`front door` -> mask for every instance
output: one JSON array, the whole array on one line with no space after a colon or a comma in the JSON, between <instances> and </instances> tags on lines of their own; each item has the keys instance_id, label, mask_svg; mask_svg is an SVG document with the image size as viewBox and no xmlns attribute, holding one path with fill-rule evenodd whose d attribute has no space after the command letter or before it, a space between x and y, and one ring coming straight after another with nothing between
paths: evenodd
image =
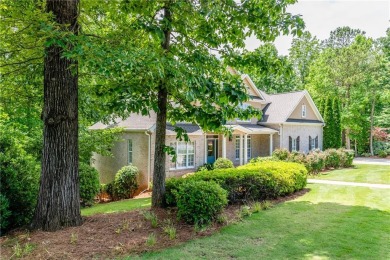
<instances>
[{"instance_id":1,"label":"front door","mask_svg":"<svg viewBox=\"0 0 390 260\"><path fill-rule=\"evenodd\" d=\"M207 163L211 164L214 163L218 156L218 139L214 138L212 139L207 139Z\"/></svg>"}]
</instances>

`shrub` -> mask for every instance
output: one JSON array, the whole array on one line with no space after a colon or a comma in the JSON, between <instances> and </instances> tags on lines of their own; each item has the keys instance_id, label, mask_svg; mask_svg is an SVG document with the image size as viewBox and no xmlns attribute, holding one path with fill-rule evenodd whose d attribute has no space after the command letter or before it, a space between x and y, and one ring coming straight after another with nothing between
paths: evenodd
<instances>
[{"instance_id":1,"label":"shrub","mask_svg":"<svg viewBox=\"0 0 390 260\"><path fill-rule=\"evenodd\" d=\"M216 183L203 181L188 181L182 184L177 193L177 197L178 217L189 223L194 223L198 225L202 225L207 224L214 220L227 204L227 191L223 189Z\"/></svg>"},{"instance_id":2,"label":"shrub","mask_svg":"<svg viewBox=\"0 0 390 260\"><path fill-rule=\"evenodd\" d=\"M325 166L325 156L322 152L318 152L314 151L312 152L310 152L306 157L305 162L304 164L309 173L313 173L315 174L321 171Z\"/></svg>"},{"instance_id":3,"label":"shrub","mask_svg":"<svg viewBox=\"0 0 390 260\"><path fill-rule=\"evenodd\" d=\"M7 198L2 194L0 194L0 235L2 234L2 230L6 230L6 229L8 225L8 219L11 214L11 213L9 210L9 202Z\"/></svg>"},{"instance_id":4,"label":"shrub","mask_svg":"<svg viewBox=\"0 0 390 260\"><path fill-rule=\"evenodd\" d=\"M9 202L9 207L8 209L11 213L8 219L8 229L22 226L28 224L31 220L38 196L40 169L39 164L33 156L27 154L17 139L10 135L6 135L0 134L0 180L1 194L6 197Z\"/></svg>"},{"instance_id":5,"label":"shrub","mask_svg":"<svg viewBox=\"0 0 390 260\"><path fill-rule=\"evenodd\" d=\"M272 156L273 157L283 161L287 160L287 159L289 155L289 151L286 149L277 149L273 151Z\"/></svg>"},{"instance_id":6,"label":"shrub","mask_svg":"<svg viewBox=\"0 0 390 260\"><path fill-rule=\"evenodd\" d=\"M99 192L100 188L99 178L99 174L96 169L87 164L83 163L79 163L79 169L80 191L80 195L81 205L85 207L86 206L91 206L93 203L96 196Z\"/></svg>"},{"instance_id":7,"label":"shrub","mask_svg":"<svg viewBox=\"0 0 390 260\"><path fill-rule=\"evenodd\" d=\"M339 168L341 163L340 153L335 149L327 149L325 152L325 167L328 168Z\"/></svg>"},{"instance_id":8,"label":"shrub","mask_svg":"<svg viewBox=\"0 0 390 260\"><path fill-rule=\"evenodd\" d=\"M298 163L305 164L306 160L306 158L305 154L297 151L294 151L290 153L287 158L287 161L294 162Z\"/></svg>"},{"instance_id":9,"label":"shrub","mask_svg":"<svg viewBox=\"0 0 390 260\"><path fill-rule=\"evenodd\" d=\"M134 194L138 187L137 176L138 178L139 172L139 171L137 167L130 164L130 165L122 167L117 173L115 176L114 187L114 197L120 199L124 199L131 198Z\"/></svg>"},{"instance_id":10,"label":"shrub","mask_svg":"<svg viewBox=\"0 0 390 260\"><path fill-rule=\"evenodd\" d=\"M234 168L233 162L226 158L218 158L214 163L214 169L219 169Z\"/></svg>"},{"instance_id":11,"label":"shrub","mask_svg":"<svg viewBox=\"0 0 390 260\"><path fill-rule=\"evenodd\" d=\"M379 151L378 154L378 156L382 158L386 158L387 156L387 152L385 151Z\"/></svg>"},{"instance_id":12,"label":"shrub","mask_svg":"<svg viewBox=\"0 0 390 260\"><path fill-rule=\"evenodd\" d=\"M340 167L351 167L353 162L354 156L354 151L352 150L348 150L340 148L340 149L337 150L337 152L340 158Z\"/></svg>"},{"instance_id":13,"label":"shrub","mask_svg":"<svg viewBox=\"0 0 390 260\"><path fill-rule=\"evenodd\" d=\"M212 170L214 169L214 165L209 163L205 163L205 164L199 167L198 168L196 172L203 171L207 171Z\"/></svg>"},{"instance_id":14,"label":"shrub","mask_svg":"<svg viewBox=\"0 0 390 260\"><path fill-rule=\"evenodd\" d=\"M169 206L174 206L176 202L178 190L187 182L200 181L210 181L218 183L224 189L228 192L228 200L231 202L245 201L262 200L274 198L286 195L304 188L306 184L307 171L303 165L297 163L268 161L269 162L254 163L230 169L219 169L211 171L197 173L186 178L172 178L167 180L166 185L166 192L165 196L166 202Z\"/></svg>"},{"instance_id":15,"label":"shrub","mask_svg":"<svg viewBox=\"0 0 390 260\"><path fill-rule=\"evenodd\" d=\"M260 157L252 158L249 163L251 164L256 163L270 161L278 161L278 158L270 156L268 157Z\"/></svg>"}]
</instances>

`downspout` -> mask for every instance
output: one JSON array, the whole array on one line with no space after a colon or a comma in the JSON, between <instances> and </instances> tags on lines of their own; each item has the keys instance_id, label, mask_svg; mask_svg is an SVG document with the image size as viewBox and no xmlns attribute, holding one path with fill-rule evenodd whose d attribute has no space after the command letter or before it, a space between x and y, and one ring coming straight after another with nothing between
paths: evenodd
<instances>
[{"instance_id":1,"label":"downspout","mask_svg":"<svg viewBox=\"0 0 390 260\"><path fill-rule=\"evenodd\" d=\"M279 144L279 148L282 149L283 135L283 124L279 124L280 129L279 133L280 137Z\"/></svg>"},{"instance_id":2,"label":"downspout","mask_svg":"<svg viewBox=\"0 0 390 260\"><path fill-rule=\"evenodd\" d=\"M147 183L148 181L147 187L148 191L150 189L151 175L151 132L149 131L145 131L145 133L148 137L148 157L147 174Z\"/></svg>"}]
</instances>

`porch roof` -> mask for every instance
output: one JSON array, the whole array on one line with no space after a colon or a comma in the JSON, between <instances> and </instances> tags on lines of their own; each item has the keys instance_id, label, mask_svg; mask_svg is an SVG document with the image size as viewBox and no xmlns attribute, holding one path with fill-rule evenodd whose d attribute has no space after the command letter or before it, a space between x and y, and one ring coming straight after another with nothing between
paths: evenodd
<instances>
[{"instance_id":1,"label":"porch roof","mask_svg":"<svg viewBox=\"0 0 390 260\"><path fill-rule=\"evenodd\" d=\"M274 129L258 125L244 124L236 124L232 125L225 125L233 130L237 130L243 132L247 134L271 134L278 133L278 131Z\"/></svg>"}]
</instances>

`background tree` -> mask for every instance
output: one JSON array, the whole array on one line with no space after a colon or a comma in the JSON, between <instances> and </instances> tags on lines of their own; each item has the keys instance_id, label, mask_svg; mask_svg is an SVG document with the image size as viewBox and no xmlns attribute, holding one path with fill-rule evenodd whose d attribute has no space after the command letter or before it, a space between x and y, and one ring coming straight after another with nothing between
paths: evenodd
<instances>
[{"instance_id":1,"label":"background tree","mask_svg":"<svg viewBox=\"0 0 390 260\"><path fill-rule=\"evenodd\" d=\"M306 31L299 37L292 40L291 46L289 50L289 59L293 66L298 79L298 87L303 88L307 82L307 78L309 74L309 69L311 64L316 58L320 52L320 43L318 39L314 36L313 38L310 32Z\"/></svg>"},{"instance_id":2,"label":"background tree","mask_svg":"<svg viewBox=\"0 0 390 260\"><path fill-rule=\"evenodd\" d=\"M341 123L341 119L340 106L339 97L338 99L337 97L333 99L332 107L333 113L333 121L334 121L333 125L334 129L333 133L334 137L334 148L340 148L342 145L342 139L341 132L342 134Z\"/></svg>"},{"instance_id":3,"label":"background tree","mask_svg":"<svg viewBox=\"0 0 390 260\"><path fill-rule=\"evenodd\" d=\"M330 148L334 148L334 117L332 104L332 100L331 98L327 98L325 102L324 115L325 127L324 125L323 132L323 148L326 149Z\"/></svg>"}]
</instances>

